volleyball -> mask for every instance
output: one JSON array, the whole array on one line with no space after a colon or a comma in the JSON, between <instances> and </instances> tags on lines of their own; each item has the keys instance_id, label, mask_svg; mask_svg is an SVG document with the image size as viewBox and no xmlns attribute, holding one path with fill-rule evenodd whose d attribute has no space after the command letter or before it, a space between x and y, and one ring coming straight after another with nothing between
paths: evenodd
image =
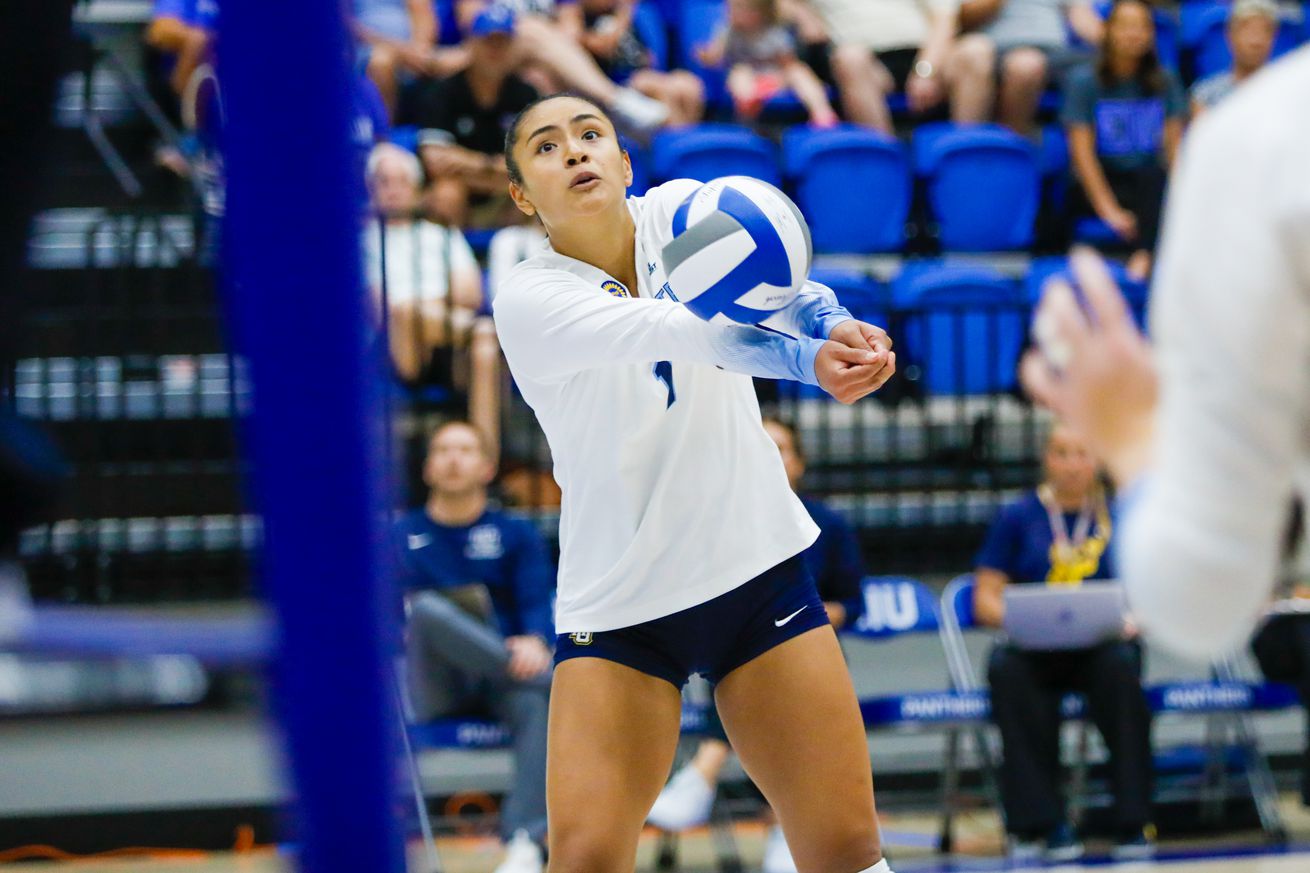
<instances>
[{"instance_id":1,"label":"volleyball","mask_svg":"<svg viewBox=\"0 0 1310 873\"><path fill-rule=\"evenodd\" d=\"M766 182L746 176L727 176L701 185L680 204L672 217L672 239L661 251L672 296L704 320L757 324L792 302L808 275L813 251L808 227L798 208L784 193Z\"/></svg>"}]
</instances>

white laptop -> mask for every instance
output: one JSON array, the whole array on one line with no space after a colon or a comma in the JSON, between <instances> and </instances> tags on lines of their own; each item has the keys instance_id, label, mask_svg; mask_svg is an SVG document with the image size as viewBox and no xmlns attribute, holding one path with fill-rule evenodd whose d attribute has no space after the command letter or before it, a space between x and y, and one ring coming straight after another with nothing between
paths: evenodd
<instances>
[{"instance_id":1,"label":"white laptop","mask_svg":"<svg viewBox=\"0 0 1310 873\"><path fill-rule=\"evenodd\" d=\"M1117 581L1096 581L1072 585L1013 584L1004 589L1005 607L1004 630L1013 644L1021 649L1050 650L1085 648L1122 635L1127 609L1123 589Z\"/></svg>"}]
</instances>

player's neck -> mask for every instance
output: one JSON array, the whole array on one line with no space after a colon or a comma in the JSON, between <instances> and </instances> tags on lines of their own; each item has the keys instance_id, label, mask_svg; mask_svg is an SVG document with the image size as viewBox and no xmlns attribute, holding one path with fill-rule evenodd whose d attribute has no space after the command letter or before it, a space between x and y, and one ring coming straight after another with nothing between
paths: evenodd
<instances>
[{"instance_id":1,"label":"player's neck","mask_svg":"<svg viewBox=\"0 0 1310 873\"><path fill-rule=\"evenodd\" d=\"M574 222L562 227L551 227L549 233L552 248L558 253L595 266L621 282L635 296L637 292L635 266L635 227L625 201L620 200L617 205L618 214L611 216L595 216L585 222Z\"/></svg>"},{"instance_id":2,"label":"player's neck","mask_svg":"<svg viewBox=\"0 0 1310 873\"><path fill-rule=\"evenodd\" d=\"M439 524L454 526L461 526L470 524L477 520L486 510L487 498L485 490L477 489L463 494L431 494L425 506L427 516Z\"/></svg>"}]
</instances>

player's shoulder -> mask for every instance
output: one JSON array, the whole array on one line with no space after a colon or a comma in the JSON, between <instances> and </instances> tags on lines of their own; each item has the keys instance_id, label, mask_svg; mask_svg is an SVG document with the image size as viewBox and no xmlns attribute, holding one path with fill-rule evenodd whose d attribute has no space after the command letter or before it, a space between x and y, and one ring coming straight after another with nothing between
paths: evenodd
<instances>
[{"instance_id":1,"label":"player's shoulder","mask_svg":"<svg viewBox=\"0 0 1310 873\"><path fill-rule=\"evenodd\" d=\"M553 287L576 282L578 277L567 269L559 257L547 248L513 266L502 281L493 300L493 314L499 317L527 309L531 310L541 303L545 294Z\"/></svg>"},{"instance_id":2,"label":"player's shoulder","mask_svg":"<svg viewBox=\"0 0 1310 873\"><path fill-rule=\"evenodd\" d=\"M630 197L629 201L640 215L652 208L667 209L669 213L703 184L693 179L674 179L648 189L643 195Z\"/></svg>"}]
</instances>

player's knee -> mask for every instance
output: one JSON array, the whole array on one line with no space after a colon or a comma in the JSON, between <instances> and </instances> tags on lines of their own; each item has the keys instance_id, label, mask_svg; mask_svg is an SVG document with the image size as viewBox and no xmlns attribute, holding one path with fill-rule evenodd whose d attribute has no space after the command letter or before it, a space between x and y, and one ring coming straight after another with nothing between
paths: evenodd
<instances>
[{"instance_id":1,"label":"player's knee","mask_svg":"<svg viewBox=\"0 0 1310 873\"><path fill-rule=\"evenodd\" d=\"M608 845L581 832L558 834L559 829L553 822L550 833L549 862L548 867L549 873L611 873L615 870L631 868L632 860L623 858L620 847Z\"/></svg>"},{"instance_id":2,"label":"player's knee","mask_svg":"<svg viewBox=\"0 0 1310 873\"><path fill-rule=\"evenodd\" d=\"M818 856L808 859L808 863L798 858L798 866L804 865L802 869L809 869L827 871L849 871L853 873L866 870L882 859L880 840L875 830L872 834L866 825L831 838Z\"/></svg>"},{"instance_id":3,"label":"player's knee","mask_svg":"<svg viewBox=\"0 0 1310 873\"><path fill-rule=\"evenodd\" d=\"M871 54L866 47L854 44L836 46L831 53L831 65L834 76L843 87L850 87L858 85L877 85L876 69Z\"/></svg>"},{"instance_id":4,"label":"player's knee","mask_svg":"<svg viewBox=\"0 0 1310 873\"><path fill-rule=\"evenodd\" d=\"M397 63L396 55L393 50L384 46L374 46L369 49L369 55L367 63L367 73L372 80L388 79L394 76Z\"/></svg>"},{"instance_id":5,"label":"player's knee","mask_svg":"<svg viewBox=\"0 0 1310 873\"><path fill-rule=\"evenodd\" d=\"M952 56L952 65L957 76L991 76L995 62L995 45L989 38L981 34L969 34L959 39Z\"/></svg>"},{"instance_id":6,"label":"player's knee","mask_svg":"<svg viewBox=\"0 0 1310 873\"><path fill-rule=\"evenodd\" d=\"M472 329L472 337L471 352L473 359L481 363L491 363L499 359L500 347L492 319L485 317L480 317L474 323Z\"/></svg>"},{"instance_id":7,"label":"player's knee","mask_svg":"<svg viewBox=\"0 0 1310 873\"><path fill-rule=\"evenodd\" d=\"M421 626L432 624L439 624L458 613L458 610L450 600L432 592L423 592L412 596L409 603L409 618L411 623Z\"/></svg>"},{"instance_id":8,"label":"player's knee","mask_svg":"<svg viewBox=\"0 0 1310 873\"><path fill-rule=\"evenodd\" d=\"M1002 71L1003 81L1009 86L1035 89L1044 86L1047 75L1047 63L1045 55L1040 51L1034 49L1022 48L1008 52L1004 57L1002 63Z\"/></svg>"}]
</instances>

